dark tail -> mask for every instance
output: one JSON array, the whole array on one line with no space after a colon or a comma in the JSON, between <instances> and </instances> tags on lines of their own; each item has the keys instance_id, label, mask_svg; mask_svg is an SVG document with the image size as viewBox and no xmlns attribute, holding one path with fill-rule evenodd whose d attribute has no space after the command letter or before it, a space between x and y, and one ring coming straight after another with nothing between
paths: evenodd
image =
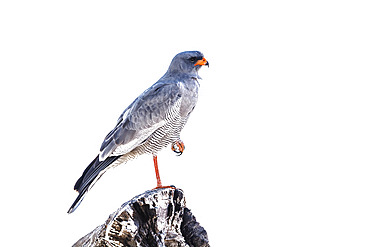
<instances>
[{"instance_id":1,"label":"dark tail","mask_svg":"<svg viewBox=\"0 0 370 247\"><path fill-rule=\"evenodd\" d=\"M99 161L99 156L97 156L89 165L85 170L82 175L77 181L74 187L75 190L79 192L78 196L68 211L68 213L70 213L74 212L77 207L79 206L86 194L93 186L97 181L105 172L113 162L117 160L120 156L114 156L106 158L104 161Z\"/></svg>"}]
</instances>

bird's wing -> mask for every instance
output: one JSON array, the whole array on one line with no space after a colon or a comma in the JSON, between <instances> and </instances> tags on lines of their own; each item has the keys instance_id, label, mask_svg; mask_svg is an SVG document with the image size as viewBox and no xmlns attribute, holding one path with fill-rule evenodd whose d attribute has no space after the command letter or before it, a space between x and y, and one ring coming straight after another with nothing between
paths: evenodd
<instances>
[{"instance_id":1,"label":"bird's wing","mask_svg":"<svg viewBox=\"0 0 370 247\"><path fill-rule=\"evenodd\" d=\"M173 110L173 108L181 98L182 86L178 83L172 83L158 82L144 92L128 107L124 111L119 118L116 126L106 137L101 146L99 160L102 161L108 157L121 155L127 153L147 139L154 131L165 124L165 117L168 112Z\"/></svg>"}]
</instances>

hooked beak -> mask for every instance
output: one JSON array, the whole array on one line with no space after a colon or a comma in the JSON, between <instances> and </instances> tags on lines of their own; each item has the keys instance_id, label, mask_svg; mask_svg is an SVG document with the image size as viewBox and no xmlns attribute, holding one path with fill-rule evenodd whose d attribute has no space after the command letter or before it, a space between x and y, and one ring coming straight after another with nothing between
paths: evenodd
<instances>
[{"instance_id":1,"label":"hooked beak","mask_svg":"<svg viewBox=\"0 0 370 247\"><path fill-rule=\"evenodd\" d=\"M194 65L195 66L200 65L201 66L205 65L209 67L209 63L203 56L203 58L197 61Z\"/></svg>"}]
</instances>

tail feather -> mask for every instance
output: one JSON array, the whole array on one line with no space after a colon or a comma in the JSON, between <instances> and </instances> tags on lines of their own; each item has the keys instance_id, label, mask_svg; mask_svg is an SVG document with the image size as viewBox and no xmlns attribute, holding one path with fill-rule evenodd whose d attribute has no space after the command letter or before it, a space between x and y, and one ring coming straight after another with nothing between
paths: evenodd
<instances>
[{"instance_id":1,"label":"tail feather","mask_svg":"<svg viewBox=\"0 0 370 247\"><path fill-rule=\"evenodd\" d=\"M82 175L77 181L74 187L75 190L79 192L79 194L68 211L68 213L71 213L75 211L75 210L79 205L87 193L97 181L106 171L112 163L122 156L114 156L106 158L104 161L99 161L99 156L97 156L89 165L84 171Z\"/></svg>"},{"instance_id":2,"label":"tail feather","mask_svg":"<svg viewBox=\"0 0 370 247\"><path fill-rule=\"evenodd\" d=\"M79 193L79 194L75 200L70 208L69 207L68 214L69 214L73 213L75 210L80 204L85 196L87 191L82 192L84 193Z\"/></svg>"}]
</instances>

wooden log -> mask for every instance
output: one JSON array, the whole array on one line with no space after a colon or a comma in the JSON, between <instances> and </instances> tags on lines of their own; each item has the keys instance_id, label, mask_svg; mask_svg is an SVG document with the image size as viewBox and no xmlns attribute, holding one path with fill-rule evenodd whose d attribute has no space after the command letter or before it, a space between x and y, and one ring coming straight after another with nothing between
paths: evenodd
<instances>
[{"instance_id":1,"label":"wooden log","mask_svg":"<svg viewBox=\"0 0 370 247\"><path fill-rule=\"evenodd\" d=\"M151 190L137 196L122 205L116 212L112 213L104 224L96 228L91 232L76 242L73 246L100 247L111 246L115 247L128 246L146 246L150 247L154 246L179 247L209 247L207 232L200 225L190 211L186 206L185 198L182 189L165 188L163 189Z\"/></svg>"}]
</instances>

